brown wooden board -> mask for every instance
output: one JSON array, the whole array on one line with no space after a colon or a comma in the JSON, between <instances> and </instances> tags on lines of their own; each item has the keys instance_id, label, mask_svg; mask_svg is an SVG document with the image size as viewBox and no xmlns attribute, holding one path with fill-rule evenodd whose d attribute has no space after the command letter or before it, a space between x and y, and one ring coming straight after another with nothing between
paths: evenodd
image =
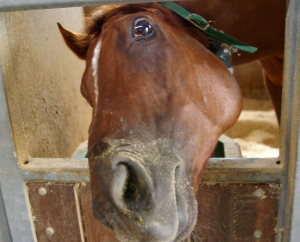
<instances>
[{"instance_id":1,"label":"brown wooden board","mask_svg":"<svg viewBox=\"0 0 300 242\"><path fill-rule=\"evenodd\" d=\"M27 183L29 198L32 210L32 212L37 238L39 242L81 242L78 221L74 192L73 190L74 184L68 184L58 183L54 184L44 183ZM43 187L47 193L43 195L39 195L39 188ZM45 232L47 228L52 228L54 232L51 236Z\"/></svg>"},{"instance_id":2,"label":"brown wooden board","mask_svg":"<svg viewBox=\"0 0 300 242\"><path fill-rule=\"evenodd\" d=\"M277 202L279 187L277 184L212 184L202 183L197 194L198 206L198 221L190 239L185 241L202 242L210 241L219 242L271 242L275 241L275 237ZM73 188L75 184L66 184L58 183L54 184L42 183L29 183L27 184L37 237L39 242L57 241L62 242L72 242L81 241L74 192ZM90 184L81 183L78 192L82 219L86 242L119 242L111 231L101 224L93 217L91 205ZM46 234L46 227L52 227L54 230L54 234L50 236ZM45 195L40 195L37 190L43 186L47 191Z\"/></svg>"},{"instance_id":3,"label":"brown wooden board","mask_svg":"<svg viewBox=\"0 0 300 242\"><path fill-rule=\"evenodd\" d=\"M233 223L232 219L234 211L234 185L222 185L218 184L214 185L201 184L197 195L198 207L198 217L197 224L193 232L191 237L193 241L197 241L232 242L232 235L229 231L233 231Z\"/></svg>"},{"instance_id":4,"label":"brown wooden board","mask_svg":"<svg viewBox=\"0 0 300 242\"><path fill-rule=\"evenodd\" d=\"M198 219L196 227L192 235L192 241L207 242L205 241L224 242L249 242L247 241L260 242L275 241L275 231L277 219L277 203L279 187L277 184L202 184L197 195L198 205ZM260 238L256 238L255 235L260 236Z\"/></svg>"},{"instance_id":5,"label":"brown wooden board","mask_svg":"<svg viewBox=\"0 0 300 242\"><path fill-rule=\"evenodd\" d=\"M248 185L243 184L237 185L235 191L236 191L235 212L234 220L236 220L235 227L235 241L241 241L246 242L250 241L263 242L271 242L275 241L275 232L277 224L277 211L278 185L270 185L266 184L260 185ZM261 232L261 238L255 238L254 236L255 230L257 234ZM257 197L256 193L260 194L263 193L263 197Z\"/></svg>"},{"instance_id":6,"label":"brown wooden board","mask_svg":"<svg viewBox=\"0 0 300 242\"><path fill-rule=\"evenodd\" d=\"M90 184L83 184L85 185L81 185L80 189L81 193L80 200L81 198L82 214L83 216L87 240L87 242L116 242L120 241L116 239L113 232L107 228L95 219L92 212L91 203L90 188Z\"/></svg>"}]
</instances>

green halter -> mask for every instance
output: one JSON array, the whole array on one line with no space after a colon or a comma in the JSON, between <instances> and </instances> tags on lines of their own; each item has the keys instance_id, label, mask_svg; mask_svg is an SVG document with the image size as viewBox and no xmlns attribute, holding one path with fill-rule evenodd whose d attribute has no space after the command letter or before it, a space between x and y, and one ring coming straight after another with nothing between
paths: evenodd
<instances>
[{"instance_id":1,"label":"green halter","mask_svg":"<svg viewBox=\"0 0 300 242\"><path fill-rule=\"evenodd\" d=\"M199 15L192 13L189 12L177 4L173 2L159 2L158 4L162 6L170 9L177 14L190 22L198 28L206 35L213 38L217 39L238 49L241 50L251 53L253 53L258 50L257 49L256 47L253 47L245 44L235 39L230 36L218 31L211 27L207 21Z\"/></svg>"}]
</instances>

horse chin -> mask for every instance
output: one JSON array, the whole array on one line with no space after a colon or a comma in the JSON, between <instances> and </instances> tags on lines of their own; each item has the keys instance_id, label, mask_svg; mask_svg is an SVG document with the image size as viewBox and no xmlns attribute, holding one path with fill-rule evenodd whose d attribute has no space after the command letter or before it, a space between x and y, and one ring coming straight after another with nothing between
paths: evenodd
<instances>
[{"instance_id":1,"label":"horse chin","mask_svg":"<svg viewBox=\"0 0 300 242\"><path fill-rule=\"evenodd\" d=\"M193 230L197 220L197 204L192 193L192 197L179 199L186 202L182 203L178 200L177 209L170 217L174 217L175 213L176 220L155 221L145 218L145 221L139 221L135 218L133 218L114 209L110 214L107 210L106 214L99 212L99 207L93 211L96 219L114 232L117 239L122 242L144 242L148 241L155 242L180 242L187 238ZM99 202L93 202L93 204L99 204ZM107 207L112 207L112 205L108 205ZM169 215L165 215L166 219Z\"/></svg>"},{"instance_id":2,"label":"horse chin","mask_svg":"<svg viewBox=\"0 0 300 242\"><path fill-rule=\"evenodd\" d=\"M150 229L150 231L145 232L149 234L144 234L143 237L142 237L134 231L131 231L131 233L128 233L128 231L124 232L124 225L122 225L122 227L118 225L114 226L113 230L117 239L122 242L142 242L146 241L157 242L178 242L182 241L188 237L191 233L193 229L195 224L194 223L184 228L178 228L178 230L174 232L171 230L163 229L160 231ZM149 225L148 227L146 223L144 226L148 228L149 231Z\"/></svg>"}]
</instances>

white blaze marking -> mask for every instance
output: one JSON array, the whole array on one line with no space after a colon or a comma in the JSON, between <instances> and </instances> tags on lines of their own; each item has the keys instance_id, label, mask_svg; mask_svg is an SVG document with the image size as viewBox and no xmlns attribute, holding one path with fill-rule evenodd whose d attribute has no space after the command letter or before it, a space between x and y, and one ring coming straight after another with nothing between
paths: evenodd
<instances>
[{"instance_id":1,"label":"white blaze marking","mask_svg":"<svg viewBox=\"0 0 300 242\"><path fill-rule=\"evenodd\" d=\"M92 63L93 73L92 72L94 79L94 85L95 101L95 105L97 105L98 99L98 64L100 53L101 48L102 40L100 39L95 48L94 51L92 59Z\"/></svg>"}]
</instances>

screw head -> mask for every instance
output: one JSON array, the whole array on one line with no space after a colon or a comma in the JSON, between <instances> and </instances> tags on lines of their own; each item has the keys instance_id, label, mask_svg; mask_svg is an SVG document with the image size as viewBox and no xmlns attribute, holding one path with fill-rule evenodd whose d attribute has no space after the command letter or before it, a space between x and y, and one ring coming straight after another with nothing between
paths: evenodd
<instances>
[{"instance_id":1,"label":"screw head","mask_svg":"<svg viewBox=\"0 0 300 242\"><path fill-rule=\"evenodd\" d=\"M54 229L50 227L47 227L45 231L46 231L46 234L50 236L54 234Z\"/></svg>"},{"instance_id":2,"label":"screw head","mask_svg":"<svg viewBox=\"0 0 300 242\"><path fill-rule=\"evenodd\" d=\"M262 234L263 233L259 230L256 230L254 233L254 237L257 238L261 238Z\"/></svg>"},{"instance_id":3,"label":"screw head","mask_svg":"<svg viewBox=\"0 0 300 242\"><path fill-rule=\"evenodd\" d=\"M45 195L47 192L46 188L42 187L38 189L38 193L41 195Z\"/></svg>"},{"instance_id":4,"label":"screw head","mask_svg":"<svg viewBox=\"0 0 300 242\"><path fill-rule=\"evenodd\" d=\"M259 189L257 189L254 193L254 195L260 198L264 195L264 194L263 190Z\"/></svg>"}]
</instances>

